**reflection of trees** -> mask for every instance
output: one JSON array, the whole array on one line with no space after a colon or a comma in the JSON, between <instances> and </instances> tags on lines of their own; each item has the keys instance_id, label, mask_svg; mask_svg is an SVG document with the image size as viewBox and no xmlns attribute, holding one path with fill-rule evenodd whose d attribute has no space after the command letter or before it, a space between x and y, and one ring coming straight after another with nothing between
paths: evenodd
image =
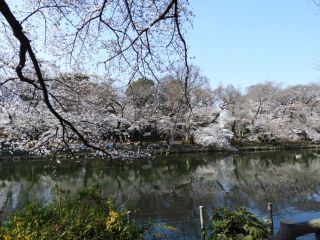
<instances>
[{"instance_id":1,"label":"reflection of trees","mask_svg":"<svg viewBox=\"0 0 320 240\"><path fill-rule=\"evenodd\" d=\"M236 168L235 174L236 178L235 185L239 191L233 191L230 193L232 198L241 201L250 200L251 204L255 203L257 207L262 207L267 201L276 203L279 208L288 208L288 206L294 207L301 210L309 209L310 210L319 210L313 208L319 197L317 190L320 178L316 172L319 172L320 166L318 159L308 153L303 154L285 154L278 156L270 156L261 161L259 155L252 159L252 155L249 159L242 158L234 161Z\"/></svg>"},{"instance_id":2,"label":"reflection of trees","mask_svg":"<svg viewBox=\"0 0 320 240\"><path fill-rule=\"evenodd\" d=\"M31 201L44 202L51 201L56 183L74 193L80 189L95 182L99 182L105 193L113 198L119 203L128 202L129 206L141 210L136 216L137 220L145 221L148 217L152 219L160 219L184 229L186 234L194 235L197 228L198 206L217 207L226 206L235 207L240 205L250 207L263 213L267 202L273 202L275 206L281 209L294 208L299 211L318 210L320 206L320 194L319 175L320 165L319 158L314 154L306 151L299 153L290 153L280 152L264 154L259 153L230 156L216 155L193 155L171 156L167 159L132 163L132 165L118 166L111 166L103 161L89 161L78 164L70 162L65 162L58 166L46 167L47 163L39 162L32 162L27 164L23 162L9 163L2 163L0 170L0 208L7 212L16 207L20 207Z\"/></svg>"}]
</instances>

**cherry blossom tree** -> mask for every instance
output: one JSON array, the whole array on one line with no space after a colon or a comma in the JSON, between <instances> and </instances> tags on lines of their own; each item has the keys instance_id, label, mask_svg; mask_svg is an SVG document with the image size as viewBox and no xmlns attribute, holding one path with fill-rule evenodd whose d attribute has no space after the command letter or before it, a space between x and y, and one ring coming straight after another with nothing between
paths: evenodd
<instances>
[{"instance_id":1,"label":"cherry blossom tree","mask_svg":"<svg viewBox=\"0 0 320 240\"><path fill-rule=\"evenodd\" d=\"M112 78L134 79L138 76L151 76L155 78L164 70L166 65L172 61L181 60L185 66L185 87L187 83L189 70L188 59L188 48L184 37L185 33L183 24L187 23L192 15L189 11L187 0L135 1L121 0L108 1L104 0L92 1L83 0L79 1L55 0L37 1L33 0L19 1L15 3L1 0L0 5L1 21L0 40L0 68L2 79L0 83L1 89L6 88L8 83L14 82L19 85L27 85L32 99L29 103L35 100L42 106L41 115L45 112L56 119L52 122L65 143L73 135L87 146L93 149L109 154L95 143L95 139L87 137L89 133L85 129L84 121L97 126L96 114L94 120L83 117L93 115L91 111L86 112L90 107L79 106L76 114L70 110L70 102L81 102L77 95L86 95L95 88L94 84L86 83L88 88L81 88L88 93L79 93L78 84L67 87L70 83L67 78L61 77L61 73L68 71L87 71L95 67L99 68L104 67L105 74ZM57 91L60 87L53 83L54 78L56 83L59 79L59 85L65 85L62 92ZM112 107L116 104L123 111L123 106L114 100ZM26 95L24 91L14 92L19 95ZM71 95L67 88L77 93ZM90 104L91 100L87 99L86 104ZM105 114L100 115L106 119ZM112 113L109 117L113 118Z\"/></svg>"}]
</instances>

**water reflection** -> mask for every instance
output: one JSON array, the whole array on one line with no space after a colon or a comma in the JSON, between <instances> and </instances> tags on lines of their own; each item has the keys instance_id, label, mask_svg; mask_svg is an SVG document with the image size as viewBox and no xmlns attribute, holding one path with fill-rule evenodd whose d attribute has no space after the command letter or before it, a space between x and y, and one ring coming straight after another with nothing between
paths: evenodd
<instances>
[{"instance_id":1,"label":"water reflection","mask_svg":"<svg viewBox=\"0 0 320 240\"><path fill-rule=\"evenodd\" d=\"M30 202L39 202L45 204L51 201L54 196L54 188L57 183L74 194L84 187L96 182L101 184L106 194L110 195L118 203L127 202L130 207L140 210L134 217L143 224L149 218L156 222L162 222L179 227L173 238L190 239L198 239L199 230L198 219L198 205L205 205L209 214L211 208L226 206L233 208L240 206L248 207L257 214L264 216L267 202L272 202L275 208L276 228L280 218L291 219L295 221L306 220L302 218L316 217L320 211L320 160L316 151L304 151L302 152L289 152L255 153L229 156L206 154L172 156L151 161L142 161L128 166L113 166L102 160L92 160L79 163L67 162L57 165L50 161L14 162L0 161L0 209L7 213Z\"/></svg>"}]
</instances>

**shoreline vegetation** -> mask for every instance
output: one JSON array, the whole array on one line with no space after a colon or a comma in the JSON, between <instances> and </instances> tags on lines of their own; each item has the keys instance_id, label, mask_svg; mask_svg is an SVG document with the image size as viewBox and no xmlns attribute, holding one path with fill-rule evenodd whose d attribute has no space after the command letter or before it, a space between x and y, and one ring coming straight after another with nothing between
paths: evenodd
<instances>
[{"instance_id":1,"label":"shoreline vegetation","mask_svg":"<svg viewBox=\"0 0 320 240\"><path fill-rule=\"evenodd\" d=\"M234 153L257 152L270 152L274 151L307 149L316 150L320 149L320 144L306 141L302 142L282 142L258 144L259 143L235 142L233 144L235 150L218 149L211 146L202 146L190 143L183 143L179 141L176 141L169 145L164 142L149 142L126 144L109 144L108 147L114 151L122 152L120 156L115 156L113 160L120 162L131 161L139 159L152 158L177 154L211 153ZM6 149L0 149L0 161L32 160L38 160L39 158L54 159L56 160L61 159L74 159L72 158L80 159L95 158L100 156L92 155L90 149L84 150L77 150L77 146L75 144L72 148L76 149L72 155L68 152L63 151L57 152L53 155L47 155L41 156L21 151L17 152L11 152Z\"/></svg>"},{"instance_id":2,"label":"shoreline vegetation","mask_svg":"<svg viewBox=\"0 0 320 240\"><path fill-rule=\"evenodd\" d=\"M12 212L4 222L0 222L0 240L21 240L52 239L94 239L127 240L160 239L170 239L170 234L177 232L176 227L158 223L152 223L150 219L144 227L133 219L125 204L116 207L111 199L103 195L101 186L97 185L93 185L80 191L77 197L71 197L69 192L60 188L57 184L55 187L55 198L51 204L43 206L32 203L24 208ZM209 223L201 227L201 239L205 240L228 239L267 239L271 235L270 224L267 220L259 218L244 208L238 208L233 211L226 208L214 208L214 213L209 218Z\"/></svg>"},{"instance_id":3,"label":"shoreline vegetation","mask_svg":"<svg viewBox=\"0 0 320 240\"><path fill-rule=\"evenodd\" d=\"M97 185L92 186L79 192L78 197L70 197L66 191L56 186L56 196L54 201L47 206L43 206L35 204L30 204L24 209L18 210L9 215L7 221L0 225L0 240L19 240L54 239L108 239L113 240L138 239L142 240L147 230L139 226L135 221L128 218L127 210L125 206L115 207L111 199L109 199L102 195L101 187Z\"/></svg>"}]
</instances>

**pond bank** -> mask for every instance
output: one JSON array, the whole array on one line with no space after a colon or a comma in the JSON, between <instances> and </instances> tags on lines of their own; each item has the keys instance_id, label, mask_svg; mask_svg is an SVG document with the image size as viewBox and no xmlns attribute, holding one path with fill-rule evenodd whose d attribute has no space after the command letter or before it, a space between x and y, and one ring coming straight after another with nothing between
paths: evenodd
<instances>
[{"instance_id":1,"label":"pond bank","mask_svg":"<svg viewBox=\"0 0 320 240\"><path fill-rule=\"evenodd\" d=\"M144 142L141 146L137 144L133 144L129 145L125 144L118 144L110 149L113 151L121 152L125 153L125 157L121 158L121 154L113 160L130 160L141 158L148 158L156 156L164 156L178 154L210 153L219 152L227 153L231 151L222 150L212 147L208 147L200 146L195 144L175 142L169 145L162 142L148 143ZM263 144L241 143L237 142L232 145L237 149L236 153L247 152L263 152L285 150L312 149L320 149L320 144L316 144L308 142L301 142L297 143L289 142L277 143ZM29 154L21 152L17 154L15 151L14 155L7 153L5 150L0 153L0 161L13 161L28 160L30 161L37 160L41 157L47 160L54 159L67 159L73 157L68 153L62 152L55 155L41 156ZM90 152L83 150L79 151L75 151L74 154L77 159L96 158L101 158L101 156L93 156Z\"/></svg>"},{"instance_id":2,"label":"pond bank","mask_svg":"<svg viewBox=\"0 0 320 240\"><path fill-rule=\"evenodd\" d=\"M304 143L287 143L265 144L251 144L253 145L247 144L238 144L240 143L233 145L237 150L236 152L259 152L272 151L285 150L308 149L320 149L320 144ZM211 147L205 147L193 144L172 144L169 150L168 149L168 154L183 154L187 153L210 152L227 152L229 151L221 150ZM157 149L156 154L163 154L163 150L158 150Z\"/></svg>"}]
</instances>

